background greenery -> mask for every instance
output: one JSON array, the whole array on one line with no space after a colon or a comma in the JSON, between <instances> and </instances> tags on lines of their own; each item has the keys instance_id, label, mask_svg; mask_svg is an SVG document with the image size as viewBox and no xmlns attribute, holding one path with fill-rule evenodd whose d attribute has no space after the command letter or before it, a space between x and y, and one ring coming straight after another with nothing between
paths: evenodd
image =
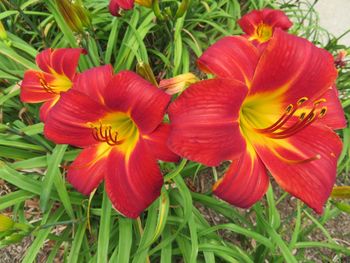
<instances>
[{"instance_id":1,"label":"background greenery","mask_svg":"<svg viewBox=\"0 0 350 263\"><path fill-rule=\"evenodd\" d=\"M322 216L317 216L308 208L272 184L264 200L249 210L237 209L213 197L210 192L210 187L215 177L221 175L226 165L213 170L196 163L182 161L179 165L162 163L166 183L161 196L138 220L130 220L118 215L113 209L101 185L89 199L81 195L65 182L65 166L77 156L79 150L63 145L54 145L43 137L43 125L38 118L38 105L24 104L19 100L19 84L26 69L36 68L35 57L42 49L49 47L84 47L89 53L80 60L79 70L82 71L94 66L111 63L116 71L123 69L135 70L137 63L142 61L150 64L158 80L191 71L199 74L194 61L210 45L223 36L243 33L235 21L249 11L266 7L280 8L286 12L294 23L291 32L307 38L336 56L340 49L350 49L337 44L339 40L318 26L319 18L312 5L302 1L292 0L279 5L273 0L193 0L187 13L181 18L159 21L150 9L138 7L118 18L112 17L107 10L108 0L83 0L84 4L91 14L92 22L82 33L73 32L60 14L55 2L50 0L2 0L0 4L0 19L7 31L8 39L0 42L0 213L10 216L17 224L14 229L0 233L0 255L8 253L10 245L18 242L27 248L23 254L14 254L10 261L35 262L141 262L268 262L339 262L349 260L350 230L345 224L350 223L349 216L341 213L350 211L350 205L344 200L330 200ZM337 184L349 186L350 152L350 126L338 133L344 138L344 149L339 160ZM348 119L350 114L350 68L349 64L339 70L338 87L343 106ZM176 1L161 1L161 8L176 9ZM337 224L344 225L343 233L336 232Z\"/></svg>"}]
</instances>

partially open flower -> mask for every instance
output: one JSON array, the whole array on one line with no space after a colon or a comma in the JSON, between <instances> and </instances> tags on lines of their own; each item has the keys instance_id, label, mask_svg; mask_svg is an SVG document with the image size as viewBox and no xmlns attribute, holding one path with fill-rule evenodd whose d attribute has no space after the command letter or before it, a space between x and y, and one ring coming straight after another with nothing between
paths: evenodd
<instances>
[{"instance_id":1,"label":"partially open flower","mask_svg":"<svg viewBox=\"0 0 350 263\"><path fill-rule=\"evenodd\" d=\"M238 22L239 25L246 34L246 37L251 41L259 43L263 43L268 41L272 36L275 29L279 28L286 31L293 25L292 23L283 11L270 9L267 8L262 10L254 10L247 14L242 17Z\"/></svg>"},{"instance_id":2,"label":"partially open flower","mask_svg":"<svg viewBox=\"0 0 350 263\"><path fill-rule=\"evenodd\" d=\"M136 3L142 6L149 7L149 8L152 7L152 0L111 0L109 5L109 9L110 13L114 16L119 16L120 14L121 9L126 10L134 9L133 8L135 3Z\"/></svg>"},{"instance_id":3,"label":"partially open flower","mask_svg":"<svg viewBox=\"0 0 350 263\"><path fill-rule=\"evenodd\" d=\"M335 58L335 64L337 68L344 68L346 66L347 62L346 63L345 59L347 55L347 51L343 50L339 51L339 52Z\"/></svg>"}]
</instances>

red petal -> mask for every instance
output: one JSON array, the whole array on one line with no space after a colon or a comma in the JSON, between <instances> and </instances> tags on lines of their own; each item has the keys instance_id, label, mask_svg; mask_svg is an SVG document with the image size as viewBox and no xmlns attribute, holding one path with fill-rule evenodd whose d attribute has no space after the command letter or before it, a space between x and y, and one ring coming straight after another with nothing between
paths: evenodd
<instances>
[{"instance_id":1,"label":"red petal","mask_svg":"<svg viewBox=\"0 0 350 263\"><path fill-rule=\"evenodd\" d=\"M123 10L128 10L133 8L134 6L134 0L111 0L109 4L109 9L110 13L114 16L118 16L119 14L120 8L125 9Z\"/></svg>"},{"instance_id":2,"label":"red petal","mask_svg":"<svg viewBox=\"0 0 350 263\"><path fill-rule=\"evenodd\" d=\"M230 160L240 154L245 145L245 141L241 134L237 120L242 102L247 94L247 88L242 84L233 80L215 79L198 82L188 88L169 108L169 115L171 122L171 131L169 139L169 147L176 153L186 158L211 166L215 166L225 160Z\"/></svg>"},{"instance_id":3,"label":"red petal","mask_svg":"<svg viewBox=\"0 0 350 263\"><path fill-rule=\"evenodd\" d=\"M322 213L324 204L327 200L330 194L336 178L337 160L342 148L342 144L339 138L330 128L314 125L308 127L300 132L289 138L284 140L275 140L270 144L260 145L254 145L260 157L279 185L289 193L303 201L318 213Z\"/></svg>"},{"instance_id":4,"label":"red petal","mask_svg":"<svg viewBox=\"0 0 350 263\"><path fill-rule=\"evenodd\" d=\"M163 178L160 172L160 170L152 154L147 153L148 146L140 139L134 150L128 159L114 148L111 152L108 161L106 180L106 189L110 199L115 209L124 215L131 218L137 218L143 210L145 210L153 201L159 197L161 188L163 183Z\"/></svg>"},{"instance_id":5,"label":"red petal","mask_svg":"<svg viewBox=\"0 0 350 263\"><path fill-rule=\"evenodd\" d=\"M39 53L36 57L36 63L42 71L49 73L50 72L51 64L51 59L52 53L54 49L50 48L48 48Z\"/></svg>"},{"instance_id":6,"label":"red petal","mask_svg":"<svg viewBox=\"0 0 350 263\"><path fill-rule=\"evenodd\" d=\"M327 112L325 116L321 119L318 121L325 124L331 128L334 129L342 129L346 127L347 123L344 115L344 111L338 96L338 92L336 87L335 85L329 89L324 95L320 97L326 99L326 101L325 105L327 108Z\"/></svg>"},{"instance_id":7,"label":"red petal","mask_svg":"<svg viewBox=\"0 0 350 263\"><path fill-rule=\"evenodd\" d=\"M73 89L77 90L95 99L102 104L104 104L104 92L113 76L113 69L111 65L106 65L104 66L96 67L85 71L77 76L76 80L74 83Z\"/></svg>"},{"instance_id":8,"label":"red petal","mask_svg":"<svg viewBox=\"0 0 350 263\"><path fill-rule=\"evenodd\" d=\"M37 56L36 61L39 67L45 72L49 73L53 73L52 70L61 75L65 75L71 80L73 80L78 65L79 59L81 54L85 54L87 52L83 49L79 48L60 48L58 49L47 49L42 52Z\"/></svg>"},{"instance_id":9,"label":"red petal","mask_svg":"<svg viewBox=\"0 0 350 263\"><path fill-rule=\"evenodd\" d=\"M217 77L230 78L241 81L249 85L253 77L254 73L259 57L259 51L253 44L244 37L235 36L233 37L224 37L206 50L202 56L197 61L199 67L202 71L216 75Z\"/></svg>"},{"instance_id":10,"label":"red petal","mask_svg":"<svg viewBox=\"0 0 350 263\"><path fill-rule=\"evenodd\" d=\"M283 30L288 30L293 24L288 18L283 11L270 9L265 9L261 10L254 10L249 13L245 15L239 20L237 21L239 25L246 34L251 35L255 34L256 27L260 24L265 24L270 26L273 28L280 28Z\"/></svg>"},{"instance_id":11,"label":"red petal","mask_svg":"<svg viewBox=\"0 0 350 263\"><path fill-rule=\"evenodd\" d=\"M284 32L276 28L274 35L269 42L262 55L256 70L251 90L251 96L255 93L274 93L282 99L283 99L286 105L296 103L301 97L306 97L312 100L323 94L327 89L333 85L337 74L334 64L332 55L326 51L315 46L307 40Z\"/></svg>"},{"instance_id":12,"label":"red petal","mask_svg":"<svg viewBox=\"0 0 350 263\"><path fill-rule=\"evenodd\" d=\"M67 180L80 192L85 195L89 195L100 184L104 177L106 173L107 159L110 147L105 148L102 144L98 144L85 149L84 149L70 166L67 173Z\"/></svg>"},{"instance_id":13,"label":"red petal","mask_svg":"<svg viewBox=\"0 0 350 263\"><path fill-rule=\"evenodd\" d=\"M267 174L265 166L255 152L252 147L250 153L248 150L237 160L233 161L229 169L221 180L217 182L214 188L214 194L220 198L236 206L243 208L248 208L261 199L266 192L269 185L269 178Z\"/></svg>"},{"instance_id":14,"label":"red petal","mask_svg":"<svg viewBox=\"0 0 350 263\"><path fill-rule=\"evenodd\" d=\"M50 100L45 102L40 108L40 120L43 122L45 122L48 114L49 112L52 108L58 101L60 97L61 96L56 96L56 98Z\"/></svg>"},{"instance_id":15,"label":"red petal","mask_svg":"<svg viewBox=\"0 0 350 263\"><path fill-rule=\"evenodd\" d=\"M47 117L44 129L44 133L47 138L53 141L57 144L70 144L79 147L89 146L96 143L95 139L93 138L91 129L88 123L97 121L106 114L106 109L88 96L72 89L71 90L61 95L61 99L57 103L54 108L50 111Z\"/></svg>"},{"instance_id":16,"label":"red petal","mask_svg":"<svg viewBox=\"0 0 350 263\"><path fill-rule=\"evenodd\" d=\"M130 112L132 118L142 133L147 134L156 129L163 120L167 105L168 105L171 97L167 94L131 71L123 71L115 75L105 92L105 104L114 111Z\"/></svg>"},{"instance_id":17,"label":"red petal","mask_svg":"<svg viewBox=\"0 0 350 263\"><path fill-rule=\"evenodd\" d=\"M169 162L176 162L180 160L179 156L174 153L168 148L167 143L170 131L170 125L168 124L161 124L155 131L148 135L144 136L143 137L149 148L151 153L152 151L156 159Z\"/></svg>"},{"instance_id":18,"label":"red petal","mask_svg":"<svg viewBox=\"0 0 350 263\"><path fill-rule=\"evenodd\" d=\"M54 99L57 95L57 94L47 92L43 87L40 82L40 80L38 76L38 74L42 74L40 72L31 70L29 70L25 72L23 80L21 84L21 90L20 97L21 101L29 103L36 103Z\"/></svg>"}]
</instances>

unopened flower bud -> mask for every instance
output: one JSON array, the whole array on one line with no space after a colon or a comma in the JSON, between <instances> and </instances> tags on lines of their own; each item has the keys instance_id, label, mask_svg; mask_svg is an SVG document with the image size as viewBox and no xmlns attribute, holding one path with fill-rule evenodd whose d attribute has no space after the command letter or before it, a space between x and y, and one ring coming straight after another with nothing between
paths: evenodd
<instances>
[{"instance_id":1,"label":"unopened flower bud","mask_svg":"<svg viewBox=\"0 0 350 263\"><path fill-rule=\"evenodd\" d=\"M4 40L4 41L8 39L8 37L5 29L1 21L0 22L0 40Z\"/></svg>"},{"instance_id":2,"label":"unopened flower bud","mask_svg":"<svg viewBox=\"0 0 350 263\"><path fill-rule=\"evenodd\" d=\"M158 84L155 77L153 72L149 64L143 62L139 62L136 67L136 72L145 79L147 80L156 86L158 86Z\"/></svg>"},{"instance_id":3,"label":"unopened flower bud","mask_svg":"<svg viewBox=\"0 0 350 263\"><path fill-rule=\"evenodd\" d=\"M83 5L80 0L74 1L74 2L70 0L56 0L56 3L60 12L68 26L70 27L72 31L77 32L83 32L84 28L85 27L89 27L91 24L91 19L88 11Z\"/></svg>"},{"instance_id":4,"label":"unopened flower bud","mask_svg":"<svg viewBox=\"0 0 350 263\"><path fill-rule=\"evenodd\" d=\"M183 91L192 84L193 84L199 81L199 80L194 74L190 73L186 73L177 76L173 78L167 79L160 81L159 87L162 89L167 93L171 95L178 93L180 93Z\"/></svg>"},{"instance_id":5,"label":"unopened flower bud","mask_svg":"<svg viewBox=\"0 0 350 263\"><path fill-rule=\"evenodd\" d=\"M0 214L0 232L2 232L7 231L12 229L15 223L12 219L6 216Z\"/></svg>"}]
</instances>

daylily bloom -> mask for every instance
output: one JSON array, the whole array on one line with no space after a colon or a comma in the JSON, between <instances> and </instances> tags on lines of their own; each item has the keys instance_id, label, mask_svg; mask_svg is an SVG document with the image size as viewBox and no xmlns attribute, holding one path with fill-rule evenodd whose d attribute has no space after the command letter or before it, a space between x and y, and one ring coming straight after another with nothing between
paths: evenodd
<instances>
[{"instance_id":1,"label":"daylily bloom","mask_svg":"<svg viewBox=\"0 0 350 263\"><path fill-rule=\"evenodd\" d=\"M262 10L254 10L249 13L245 15L237 21L239 25L246 34L245 36L250 40L258 43L258 44L266 42L271 38L275 29L278 28L287 31L293 24L285 14L283 11L270 9L267 8Z\"/></svg>"},{"instance_id":2,"label":"daylily bloom","mask_svg":"<svg viewBox=\"0 0 350 263\"><path fill-rule=\"evenodd\" d=\"M111 0L109 4L109 9L110 13L114 16L118 16L120 15L120 11L121 9L125 10L129 10L134 8L134 3L136 3L142 6L149 7L149 8L152 7L152 0Z\"/></svg>"},{"instance_id":3,"label":"daylily bloom","mask_svg":"<svg viewBox=\"0 0 350 263\"><path fill-rule=\"evenodd\" d=\"M225 37L209 48L200 58L198 63L202 69L216 76L216 78L199 82L189 87L169 108L169 115L171 122L171 131L169 139L169 147L176 153L189 159L211 166L218 166L222 161L233 160L225 176L214 185L214 193L219 197L239 207L246 208L258 201L265 193L269 184L268 170L280 186L289 193L303 201L318 213L322 213L324 204L329 196L336 177L337 160L342 148L341 140L333 130L345 127L346 123L342 108L333 85L337 75L332 56L326 51L316 47L308 41L276 29L273 36L262 53L250 41L242 37Z\"/></svg>"},{"instance_id":4,"label":"daylily bloom","mask_svg":"<svg viewBox=\"0 0 350 263\"><path fill-rule=\"evenodd\" d=\"M70 89L77 74L76 72L80 55L85 53L85 49L75 48L65 48L53 49L49 48L38 54L36 58L36 63L41 70L27 70L24 75L24 78L21 84L21 89L20 98L23 102L30 103L37 103L46 102L41 106L40 113L40 120L45 121L47 113L55 104L59 99L62 92L65 92Z\"/></svg>"},{"instance_id":5,"label":"daylily bloom","mask_svg":"<svg viewBox=\"0 0 350 263\"><path fill-rule=\"evenodd\" d=\"M107 193L115 209L127 217L135 218L159 196L163 182L163 178L156 160L177 161L178 157L167 148L166 141L169 131L169 125L162 123L165 111L170 100L170 96L132 72L125 70L113 76L113 68L109 65L88 70L79 75L72 89L61 95L61 99L49 113L44 131L46 137L58 144L70 144L84 149L68 169L67 176L68 181L81 193L88 195L104 180Z\"/></svg>"}]
</instances>

